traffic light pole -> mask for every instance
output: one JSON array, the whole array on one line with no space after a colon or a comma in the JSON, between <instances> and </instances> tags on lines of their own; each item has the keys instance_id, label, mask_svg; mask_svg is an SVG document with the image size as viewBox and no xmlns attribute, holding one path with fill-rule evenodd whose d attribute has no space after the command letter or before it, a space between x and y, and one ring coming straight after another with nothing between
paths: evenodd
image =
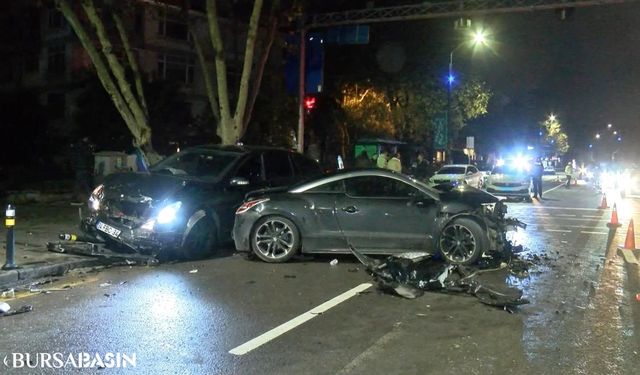
<instances>
[{"instance_id":1,"label":"traffic light pole","mask_svg":"<svg viewBox=\"0 0 640 375\"><path fill-rule=\"evenodd\" d=\"M299 60L299 79L298 96L299 116L297 136L297 151L300 153L304 153L304 139L305 117L304 99L305 95L305 73L306 65L305 67L306 53L306 27L302 26L300 29L300 37Z\"/></svg>"}]
</instances>

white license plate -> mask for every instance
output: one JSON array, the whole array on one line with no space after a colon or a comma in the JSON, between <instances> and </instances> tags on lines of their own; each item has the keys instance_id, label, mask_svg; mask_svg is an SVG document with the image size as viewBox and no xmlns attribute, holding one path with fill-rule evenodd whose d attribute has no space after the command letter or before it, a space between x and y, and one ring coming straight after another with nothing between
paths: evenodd
<instances>
[{"instance_id":1,"label":"white license plate","mask_svg":"<svg viewBox=\"0 0 640 375\"><path fill-rule=\"evenodd\" d=\"M121 230L118 229L106 224L102 222L98 222L96 226L97 229L112 236L117 238L120 234Z\"/></svg>"}]
</instances>

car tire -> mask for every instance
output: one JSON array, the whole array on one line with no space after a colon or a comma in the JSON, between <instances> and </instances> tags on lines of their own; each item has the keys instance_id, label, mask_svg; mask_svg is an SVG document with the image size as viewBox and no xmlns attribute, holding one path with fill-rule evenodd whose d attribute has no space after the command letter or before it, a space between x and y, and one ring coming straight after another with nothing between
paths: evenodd
<instances>
[{"instance_id":1,"label":"car tire","mask_svg":"<svg viewBox=\"0 0 640 375\"><path fill-rule=\"evenodd\" d=\"M439 242L439 251L443 258L450 263L454 264L469 265L476 262L486 249L487 239L485 232L477 222L469 218L459 218L453 220L444 227L440 235Z\"/></svg>"},{"instance_id":2,"label":"car tire","mask_svg":"<svg viewBox=\"0 0 640 375\"><path fill-rule=\"evenodd\" d=\"M181 254L183 258L192 260L193 259L201 259L213 254L216 246L217 232L215 224L209 217L205 216L196 222L187 235L181 248Z\"/></svg>"},{"instance_id":3,"label":"car tire","mask_svg":"<svg viewBox=\"0 0 640 375\"><path fill-rule=\"evenodd\" d=\"M285 262L292 258L300 249L301 240L298 228L291 220L281 216L269 216L261 218L257 221L252 230L250 235L251 247L256 256L262 260L269 263L278 263Z\"/></svg>"}]
</instances>

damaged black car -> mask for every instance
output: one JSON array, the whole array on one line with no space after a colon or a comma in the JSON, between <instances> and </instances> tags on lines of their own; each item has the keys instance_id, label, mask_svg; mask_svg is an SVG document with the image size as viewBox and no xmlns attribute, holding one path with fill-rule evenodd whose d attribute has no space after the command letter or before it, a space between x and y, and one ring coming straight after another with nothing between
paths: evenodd
<instances>
[{"instance_id":1,"label":"damaged black car","mask_svg":"<svg viewBox=\"0 0 640 375\"><path fill-rule=\"evenodd\" d=\"M474 263L484 254L501 253L509 250L511 245L506 236L506 231L526 226L517 220L504 217L508 208L495 196L467 185L452 187L447 191L437 190L405 175L380 169L341 172L295 186L283 192L257 193L249 196L237 210L233 234L236 250L253 253L266 262L285 262L298 253L350 253L350 246L365 254L395 254L411 251L421 251L441 256L449 263L465 265Z\"/></svg>"},{"instance_id":2,"label":"damaged black car","mask_svg":"<svg viewBox=\"0 0 640 375\"><path fill-rule=\"evenodd\" d=\"M81 220L81 230L93 240L133 252L170 257L199 258L210 254L222 243L230 241L235 212L245 196L250 190L287 186L322 173L318 163L300 154L287 150L263 147L233 146L212 146L191 147L171 156L152 167L148 173L120 173L107 176L103 184L96 187L89 198L89 214Z\"/></svg>"}]
</instances>

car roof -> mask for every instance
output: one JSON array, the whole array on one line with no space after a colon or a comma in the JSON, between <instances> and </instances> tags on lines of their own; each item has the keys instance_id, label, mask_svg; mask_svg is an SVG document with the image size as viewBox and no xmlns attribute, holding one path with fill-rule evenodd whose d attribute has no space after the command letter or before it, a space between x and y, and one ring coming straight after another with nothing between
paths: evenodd
<instances>
[{"instance_id":1,"label":"car roof","mask_svg":"<svg viewBox=\"0 0 640 375\"><path fill-rule=\"evenodd\" d=\"M415 184L415 181L406 175L386 169L376 168L369 168L365 169L352 169L340 170L331 174L305 182L299 185L292 187L288 192L297 193L305 191L321 185L346 178L366 176L375 176L395 178L410 184ZM439 192L429 190L433 195L437 196Z\"/></svg>"}]
</instances>

